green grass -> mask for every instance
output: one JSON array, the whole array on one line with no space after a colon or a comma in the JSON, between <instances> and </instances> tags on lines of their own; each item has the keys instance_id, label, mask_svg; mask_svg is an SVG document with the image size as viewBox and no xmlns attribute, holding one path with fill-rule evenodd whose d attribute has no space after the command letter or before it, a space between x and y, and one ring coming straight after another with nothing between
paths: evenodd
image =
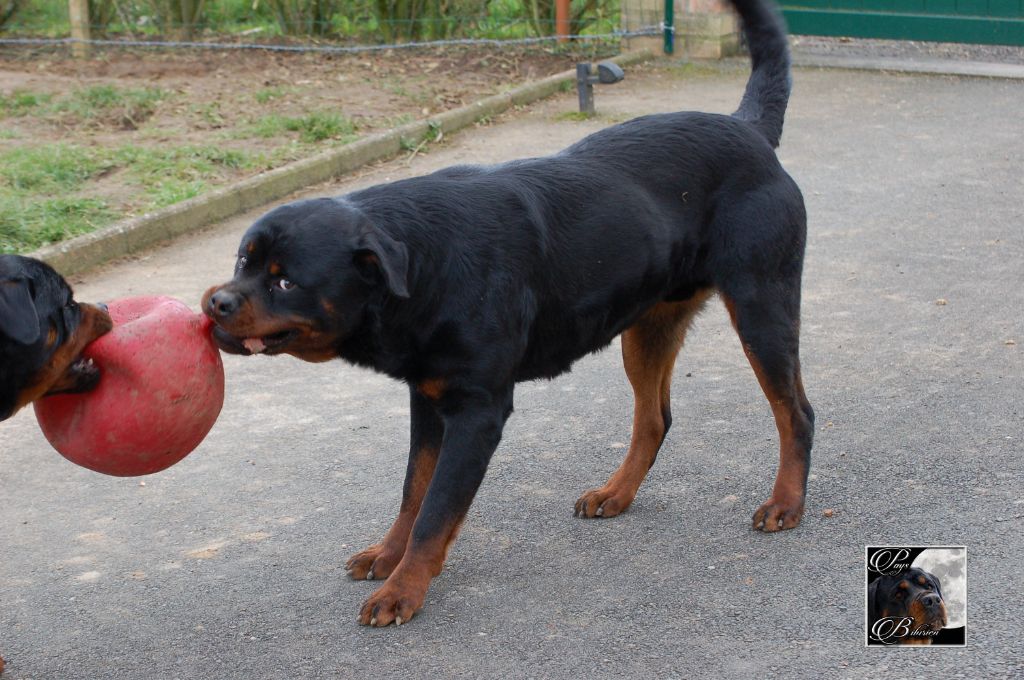
<instances>
[{"instance_id":1,"label":"green grass","mask_svg":"<svg viewBox=\"0 0 1024 680\"><path fill-rule=\"evenodd\" d=\"M53 144L18 148L5 153L0 164L0 187L4 187L17 191L46 192L61 192L75 189L83 182L104 169L103 161L96 152L79 147L61 144Z\"/></svg>"},{"instance_id":2,"label":"green grass","mask_svg":"<svg viewBox=\"0 0 1024 680\"><path fill-rule=\"evenodd\" d=\"M0 94L0 117L9 117L26 115L47 104L50 100L52 96L46 94L42 94L24 90L15 90L8 95Z\"/></svg>"},{"instance_id":3,"label":"green grass","mask_svg":"<svg viewBox=\"0 0 1024 680\"><path fill-rule=\"evenodd\" d=\"M17 117L30 115L42 118L54 118L65 124L69 117L85 121L89 121L103 117L114 116L120 121L128 120L141 123L153 114L158 103L170 96L169 92L156 87L144 88L121 88L111 85L96 85L89 87L76 89L61 97L24 90L15 90L9 94L0 93L0 118Z\"/></svg>"},{"instance_id":4,"label":"green grass","mask_svg":"<svg viewBox=\"0 0 1024 680\"><path fill-rule=\"evenodd\" d=\"M197 196L207 189L211 180L215 180L226 170L250 169L263 164L263 156L211 146L189 146L166 149L160 149L126 146L114 152L117 164L125 168L126 180L141 187L147 200L144 204L145 209L161 208Z\"/></svg>"},{"instance_id":5,"label":"green grass","mask_svg":"<svg viewBox=\"0 0 1024 680\"><path fill-rule=\"evenodd\" d=\"M356 130L354 123L343 115L330 112L314 112L300 117L290 117L273 114L256 119L249 127L239 133L243 135L270 138L282 136L288 133L298 133L300 142L313 143L331 139L338 139L346 141L355 136Z\"/></svg>"},{"instance_id":6,"label":"green grass","mask_svg":"<svg viewBox=\"0 0 1024 680\"><path fill-rule=\"evenodd\" d=\"M269 160L262 154L253 154L212 146L188 146L157 149L127 145L113 149L95 148L61 144L50 144L15 149L0 156L0 252L24 252L92 230L110 223L120 216L105 200L89 196L90 181L104 174L117 171L122 172L119 181L138 188L138 192L132 203L132 210L146 211L170 205L196 196L234 171L267 166Z\"/></svg>"},{"instance_id":7,"label":"green grass","mask_svg":"<svg viewBox=\"0 0 1024 680\"><path fill-rule=\"evenodd\" d=\"M96 85L86 88L76 89L66 97L54 103L52 108L54 112L70 114L83 119L92 119L106 114L116 109L124 115L137 120L143 120L152 115L158 103L167 97L169 93L159 88L118 88L112 85Z\"/></svg>"},{"instance_id":8,"label":"green grass","mask_svg":"<svg viewBox=\"0 0 1024 680\"><path fill-rule=\"evenodd\" d=\"M554 118L557 121L572 121L576 122L587 121L595 117L596 114L577 111L569 111L557 114Z\"/></svg>"},{"instance_id":9,"label":"green grass","mask_svg":"<svg viewBox=\"0 0 1024 680\"><path fill-rule=\"evenodd\" d=\"M253 95L256 102L261 104L265 104L286 94L284 87L270 87L258 91Z\"/></svg>"},{"instance_id":10,"label":"green grass","mask_svg":"<svg viewBox=\"0 0 1024 680\"><path fill-rule=\"evenodd\" d=\"M113 221L116 215L103 200L86 198L48 198L40 199L23 195L0 187L0 252L7 253L31 251L45 244L60 241L74 236L92 231Z\"/></svg>"},{"instance_id":11,"label":"green grass","mask_svg":"<svg viewBox=\"0 0 1024 680\"><path fill-rule=\"evenodd\" d=\"M685 61L672 63L666 67L673 74L685 77L706 77L710 76L721 75L722 71L721 67L715 64L699 62Z\"/></svg>"}]
</instances>

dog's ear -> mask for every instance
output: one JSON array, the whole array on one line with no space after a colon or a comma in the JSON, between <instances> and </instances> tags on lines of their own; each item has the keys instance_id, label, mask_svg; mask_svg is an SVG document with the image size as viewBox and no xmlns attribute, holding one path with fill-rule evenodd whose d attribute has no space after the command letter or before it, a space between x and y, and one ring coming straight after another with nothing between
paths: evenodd
<instances>
[{"instance_id":1,"label":"dog's ear","mask_svg":"<svg viewBox=\"0 0 1024 680\"><path fill-rule=\"evenodd\" d=\"M24 279L0 281L0 334L22 345L28 345L36 342L40 336L39 319L32 299L28 281Z\"/></svg>"},{"instance_id":2,"label":"dog's ear","mask_svg":"<svg viewBox=\"0 0 1024 680\"><path fill-rule=\"evenodd\" d=\"M872 581L868 589L867 601L868 611L868 617L869 625L878 619L879 611L879 607L877 601L879 586L880 581L885 577L880 576Z\"/></svg>"},{"instance_id":3,"label":"dog's ear","mask_svg":"<svg viewBox=\"0 0 1024 680\"><path fill-rule=\"evenodd\" d=\"M934 587L936 592L940 599L944 599L942 594L941 587L940 579L929 572L928 577Z\"/></svg>"},{"instance_id":4,"label":"dog's ear","mask_svg":"<svg viewBox=\"0 0 1024 680\"><path fill-rule=\"evenodd\" d=\"M381 274L390 292L397 297L408 298L408 278L409 258L406 246L370 224L364 224L355 248L357 265L363 272L367 267L376 268Z\"/></svg>"}]
</instances>

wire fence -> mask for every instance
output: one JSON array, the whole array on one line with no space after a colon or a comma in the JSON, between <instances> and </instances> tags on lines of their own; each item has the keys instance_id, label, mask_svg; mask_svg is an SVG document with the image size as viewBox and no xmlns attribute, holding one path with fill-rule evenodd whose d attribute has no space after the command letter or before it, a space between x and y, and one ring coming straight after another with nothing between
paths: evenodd
<instances>
[{"instance_id":1,"label":"wire fence","mask_svg":"<svg viewBox=\"0 0 1024 680\"><path fill-rule=\"evenodd\" d=\"M69 46L81 44L103 47L224 50L261 50L283 52L354 53L416 48L430 48L456 46L481 46L498 47L506 45L536 45L566 40L579 43L617 41L625 38L660 35L663 30L661 26L651 26L629 31L616 31L600 34L577 34L565 36L543 36L501 39L489 38L466 38L353 45L283 44L240 42L176 41L168 40L100 39L83 40L74 38L0 38L0 46Z\"/></svg>"},{"instance_id":2,"label":"wire fence","mask_svg":"<svg viewBox=\"0 0 1024 680\"><path fill-rule=\"evenodd\" d=\"M662 34L661 13L656 4L642 7L643 17L631 7L628 23L618 0L571 0L568 25L556 26L553 0L208 0L198 3L193 0L88 0L88 20L76 23L72 31L68 0L0 0L0 14L5 4L21 8L5 24L0 19L0 48L73 48L80 55L83 46L102 48L195 49L206 50L263 50L279 52L355 53L398 49L471 46L558 46L566 51L603 49L602 45L613 47L627 38ZM567 27L569 35L555 35ZM190 6L195 14L181 13Z\"/></svg>"}]
</instances>

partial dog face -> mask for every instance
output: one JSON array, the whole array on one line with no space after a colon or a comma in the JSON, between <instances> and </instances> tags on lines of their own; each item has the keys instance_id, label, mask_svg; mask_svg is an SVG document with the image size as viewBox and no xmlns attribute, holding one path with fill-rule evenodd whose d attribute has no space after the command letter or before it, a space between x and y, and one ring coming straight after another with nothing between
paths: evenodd
<instances>
[{"instance_id":1,"label":"partial dog face","mask_svg":"<svg viewBox=\"0 0 1024 680\"><path fill-rule=\"evenodd\" d=\"M946 626L947 614L938 579L929 572L916 568L911 568L895 576L883 575L872 582L869 594L870 603L874 618L895 617L908 617L913 619L912 631L937 631Z\"/></svg>"},{"instance_id":2,"label":"partial dog face","mask_svg":"<svg viewBox=\"0 0 1024 680\"><path fill-rule=\"evenodd\" d=\"M112 322L106 311L99 306L76 303L70 287L61 276L45 263L19 256L3 255L0 259L0 420L8 418L25 405L43 396L57 393L85 391L94 387L100 377L99 368L81 356L86 345L111 330Z\"/></svg>"},{"instance_id":3,"label":"partial dog face","mask_svg":"<svg viewBox=\"0 0 1024 680\"><path fill-rule=\"evenodd\" d=\"M203 311L216 323L213 335L221 350L242 355L286 353L311 362L325 361L337 356L337 344L349 336L363 319L367 304L387 294L407 298L408 257L405 247L371 225L357 210L336 199L316 199L292 203L275 209L260 218L243 236L237 255L234 279L206 291L201 302Z\"/></svg>"}]
</instances>

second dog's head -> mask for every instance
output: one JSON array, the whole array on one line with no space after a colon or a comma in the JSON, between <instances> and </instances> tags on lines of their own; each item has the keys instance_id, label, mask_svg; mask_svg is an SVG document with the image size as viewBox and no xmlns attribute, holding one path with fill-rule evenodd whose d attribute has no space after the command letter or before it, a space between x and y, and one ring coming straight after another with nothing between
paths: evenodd
<instances>
[{"instance_id":1,"label":"second dog's head","mask_svg":"<svg viewBox=\"0 0 1024 680\"><path fill-rule=\"evenodd\" d=\"M939 631L947 624L947 614L939 580L932 574L919 568L910 568L896 575L882 575L871 582L868 594L869 619L873 621L885 617L909 618L913 619L912 631Z\"/></svg>"},{"instance_id":2,"label":"second dog's head","mask_svg":"<svg viewBox=\"0 0 1024 680\"><path fill-rule=\"evenodd\" d=\"M325 198L299 201L276 208L257 220L244 235L239 246L233 280L211 288L202 296L202 309L216 324L213 336L222 350L242 355L286 353L308 361L325 361L337 356L337 343L350 336L362 321L366 306L384 295L407 298L408 256L406 247L372 225L360 211L342 200Z\"/></svg>"},{"instance_id":3,"label":"second dog's head","mask_svg":"<svg viewBox=\"0 0 1024 680\"><path fill-rule=\"evenodd\" d=\"M99 378L99 368L81 356L86 345L110 330L112 325L109 315L99 306L75 302L70 285L47 264L30 258L12 255L0 255L0 420L4 420L29 403L43 396L57 393L85 391L94 386Z\"/></svg>"}]
</instances>

